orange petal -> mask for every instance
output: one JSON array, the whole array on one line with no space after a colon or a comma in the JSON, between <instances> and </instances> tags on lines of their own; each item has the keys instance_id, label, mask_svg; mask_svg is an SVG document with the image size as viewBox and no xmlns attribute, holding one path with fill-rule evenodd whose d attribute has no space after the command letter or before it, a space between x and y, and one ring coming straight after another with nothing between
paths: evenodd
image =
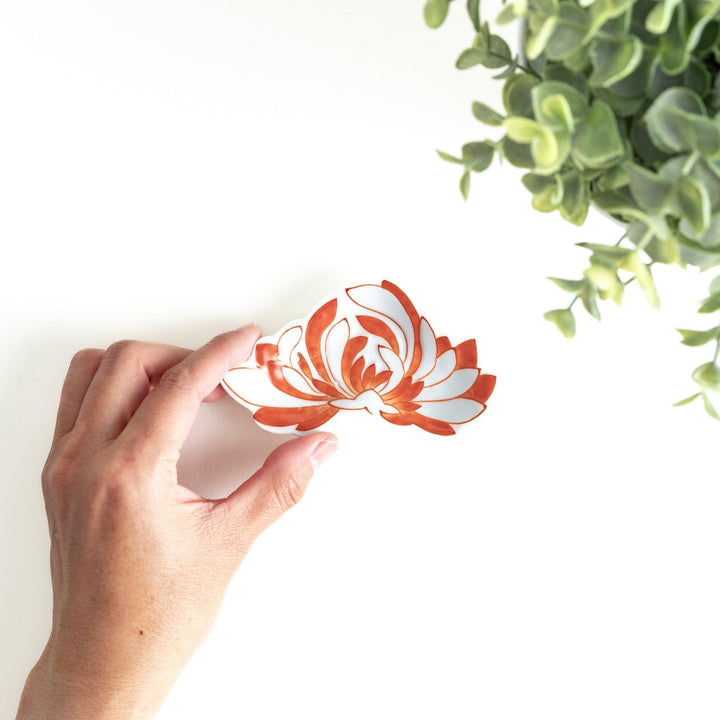
<instances>
[{"instance_id":1,"label":"orange petal","mask_svg":"<svg viewBox=\"0 0 720 720\"><path fill-rule=\"evenodd\" d=\"M277 389L286 394L299 399L315 401L324 400L329 400L337 395L328 396L324 395L319 396L303 392L290 384L285 378L283 374L283 366L281 362L272 361L267 364L267 371L271 382Z\"/></svg>"},{"instance_id":2,"label":"orange petal","mask_svg":"<svg viewBox=\"0 0 720 720\"><path fill-rule=\"evenodd\" d=\"M364 315L358 315L357 319L362 327L369 333L383 339L391 348L395 354L399 354L399 346L395 334L392 330L385 322L378 318Z\"/></svg>"},{"instance_id":3,"label":"orange petal","mask_svg":"<svg viewBox=\"0 0 720 720\"><path fill-rule=\"evenodd\" d=\"M296 428L297 431L302 432L309 431L315 429L329 420L338 412L338 409L331 406L321 406L318 410L316 417L298 424Z\"/></svg>"},{"instance_id":4,"label":"orange petal","mask_svg":"<svg viewBox=\"0 0 720 720\"><path fill-rule=\"evenodd\" d=\"M393 407L402 412L411 412L417 410L422 407L420 404L409 401L401 401L393 404Z\"/></svg>"},{"instance_id":5,"label":"orange petal","mask_svg":"<svg viewBox=\"0 0 720 720\"><path fill-rule=\"evenodd\" d=\"M368 339L364 336L357 336L349 339L344 348L341 363L341 371L343 379L347 386L353 391L358 392L358 390L351 378L351 370L355 359L361 350L366 346ZM364 363L361 364L364 368Z\"/></svg>"},{"instance_id":6,"label":"orange petal","mask_svg":"<svg viewBox=\"0 0 720 720\"><path fill-rule=\"evenodd\" d=\"M420 342L420 316L412 303L404 292L398 287L385 279L381 286L393 294L401 304L407 313L411 321L413 330L413 355L408 366L407 374L411 375L416 371L420 363L422 356L422 350Z\"/></svg>"},{"instance_id":7,"label":"orange petal","mask_svg":"<svg viewBox=\"0 0 720 720\"><path fill-rule=\"evenodd\" d=\"M409 418L407 414L399 413L387 413L383 411L380 411L380 415L386 420L391 423L397 425L405 426L414 424Z\"/></svg>"},{"instance_id":8,"label":"orange petal","mask_svg":"<svg viewBox=\"0 0 720 720\"><path fill-rule=\"evenodd\" d=\"M257 365L261 367L266 365L268 361L277 360L278 348L277 344L263 343L257 345L255 349L255 358Z\"/></svg>"},{"instance_id":9,"label":"orange petal","mask_svg":"<svg viewBox=\"0 0 720 720\"><path fill-rule=\"evenodd\" d=\"M378 387L389 381L392 376L392 372L388 370L379 373L375 376L373 385L373 389Z\"/></svg>"},{"instance_id":10,"label":"orange petal","mask_svg":"<svg viewBox=\"0 0 720 720\"><path fill-rule=\"evenodd\" d=\"M456 357L456 369L477 368L477 353L475 340L470 339L455 347Z\"/></svg>"},{"instance_id":11,"label":"orange petal","mask_svg":"<svg viewBox=\"0 0 720 720\"><path fill-rule=\"evenodd\" d=\"M323 333L330 325L336 316L337 308L337 299L333 299L317 310L308 321L306 329L306 345L310 359L320 376L329 383L331 380L322 357L321 346L321 341Z\"/></svg>"},{"instance_id":12,"label":"orange petal","mask_svg":"<svg viewBox=\"0 0 720 720\"><path fill-rule=\"evenodd\" d=\"M365 368L365 363L363 358L358 358L352 366L350 370L348 379L350 387L358 394L364 390L365 388L363 384L363 376Z\"/></svg>"},{"instance_id":13,"label":"orange petal","mask_svg":"<svg viewBox=\"0 0 720 720\"><path fill-rule=\"evenodd\" d=\"M451 424L446 422L434 419L428 418L418 413L414 412L409 414L413 424L431 433L441 435L454 435L455 431Z\"/></svg>"},{"instance_id":14,"label":"orange petal","mask_svg":"<svg viewBox=\"0 0 720 720\"><path fill-rule=\"evenodd\" d=\"M381 411L381 416L390 423L397 425L410 425L414 424L422 429L435 434L448 436L449 435L454 435L455 431L449 423L427 418L415 412L403 412L395 414L387 413Z\"/></svg>"},{"instance_id":15,"label":"orange petal","mask_svg":"<svg viewBox=\"0 0 720 720\"><path fill-rule=\"evenodd\" d=\"M436 342L437 348L437 355L438 357L448 350L452 348L451 344L448 337L444 336L437 338Z\"/></svg>"},{"instance_id":16,"label":"orange petal","mask_svg":"<svg viewBox=\"0 0 720 720\"><path fill-rule=\"evenodd\" d=\"M363 390L372 389L374 381L376 374L376 367L374 363L366 368L363 374L361 384L361 389Z\"/></svg>"},{"instance_id":17,"label":"orange petal","mask_svg":"<svg viewBox=\"0 0 720 720\"><path fill-rule=\"evenodd\" d=\"M336 409L326 405L308 406L297 408L269 407L264 407L257 410L253 416L256 421L262 424L274 427L287 427L298 424L310 423L315 421L329 409L334 411Z\"/></svg>"},{"instance_id":18,"label":"orange petal","mask_svg":"<svg viewBox=\"0 0 720 720\"><path fill-rule=\"evenodd\" d=\"M393 401L400 399L405 400L410 400L417 396L423 388L423 383L420 381L415 383L411 377L405 376L393 390L386 394L382 395L384 401L390 404L395 404Z\"/></svg>"},{"instance_id":19,"label":"orange petal","mask_svg":"<svg viewBox=\"0 0 720 720\"><path fill-rule=\"evenodd\" d=\"M461 397L470 399L485 404L493 391L496 383L496 375L480 374L471 388L465 393Z\"/></svg>"},{"instance_id":20,"label":"orange petal","mask_svg":"<svg viewBox=\"0 0 720 720\"><path fill-rule=\"evenodd\" d=\"M344 395L335 387L337 386L325 382L321 380L316 379L312 381L314 386L318 389L318 391L325 394L330 397L335 398L340 398Z\"/></svg>"}]
</instances>

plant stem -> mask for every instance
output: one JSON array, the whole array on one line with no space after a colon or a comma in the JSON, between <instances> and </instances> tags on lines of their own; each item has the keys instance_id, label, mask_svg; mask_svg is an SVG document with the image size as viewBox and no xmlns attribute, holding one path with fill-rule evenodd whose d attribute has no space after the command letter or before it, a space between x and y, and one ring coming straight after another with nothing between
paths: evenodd
<instances>
[{"instance_id":1,"label":"plant stem","mask_svg":"<svg viewBox=\"0 0 720 720\"><path fill-rule=\"evenodd\" d=\"M683 166L681 173L683 175L687 175L690 171L700 156L698 152L692 152Z\"/></svg>"},{"instance_id":2,"label":"plant stem","mask_svg":"<svg viewBox=\"0 0 720 720\"><path fill-rule=\"evenodd\" d=\"M528 66L523 65L517 62L516 63L516 67L522 71L528 74L532 75L538 79L542 79L538 73Z\"/></svg>"},{"instance_id":3,"label":"plant stem","mask_svg":"<svg viewBox=\"0 0 720 720\"><path fill-rule=\"evenodd\" d=\"M540 75L530 67L522 64L518 62L516 57L514 61L516 68L528 74L532 75L538 79L542 79ZM490 51L486 51L486 55L508 61L507 60L507 57ZM507 64L512 64L513 60L511 59Z\"/></svg>"}]
</instances>

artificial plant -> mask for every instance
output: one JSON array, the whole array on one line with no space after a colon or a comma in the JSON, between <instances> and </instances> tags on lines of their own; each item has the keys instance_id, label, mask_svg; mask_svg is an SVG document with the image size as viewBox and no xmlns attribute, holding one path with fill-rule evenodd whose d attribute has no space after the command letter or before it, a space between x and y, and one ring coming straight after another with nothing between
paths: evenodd
<instances>
[{"instance_id":1,"label":"artificial plant","mask_svg":"<svg viewBox=\"0 0 720 720\"><path fill-rule=\"evenodd\" d=\"M505 5L497 20L499 25L518 21L522 30L521 52L514 55L506 41L481 20L479 0L467 0L467 11L476 32L471 46L460 53L455 66L462 70L478 66L500 71L494 76L502 82L502 112L479 101L472 104L472 113L483 124L503 130L502 137L465 144L459 157L440 152L442 159L464 166L459 189L467 199L471 174L486 171L496 155L527 171L521 181L532 196L532 207L541 212L557 211L567 221L581 226L591 204L625 224L624 232L616 244L577 243L590 254L588 266L579 279L549 278L572 296L568 306L544 313L566 337L573 337L576 328L574 308L578 299L589 314L600 320L598 300L622 301L625 286L635 280L653 306L660 307L651 268L656 262L706 270L720 263L720 0L516 0ZM720 390L720 318L715 315L718 325L704 330L680 330L683 343L691 347L714 343L714 356L692 372L700 391L675 404L686 404L700 398L710 416L720 420L708 394ZM445 20L451 0L428 0L423 11L427 25L438 28ZM701 302L698 312L709 315L720 311L720 279L710 282L709 296Z\"/></svg>"}]
</instances>

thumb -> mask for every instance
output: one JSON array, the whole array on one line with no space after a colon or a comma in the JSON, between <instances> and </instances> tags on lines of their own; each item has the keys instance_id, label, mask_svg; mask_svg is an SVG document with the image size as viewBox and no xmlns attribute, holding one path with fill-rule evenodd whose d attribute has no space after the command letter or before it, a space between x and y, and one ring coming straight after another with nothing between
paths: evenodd
<instances>
[{"instance_id":1,"label":"thumb","mask_svg":"<svg viewBox=\"0 0 720 720\"><path fill-rule=\"evenodd\" d=\"M300 501L316 468L337 450L337 439L329 433L318 433L289 441L273 451L259 470L221 503L226 505L227 515L235 530L241 532L246 540L253 540L288 510Z\"/></svg>"}]
</instances>

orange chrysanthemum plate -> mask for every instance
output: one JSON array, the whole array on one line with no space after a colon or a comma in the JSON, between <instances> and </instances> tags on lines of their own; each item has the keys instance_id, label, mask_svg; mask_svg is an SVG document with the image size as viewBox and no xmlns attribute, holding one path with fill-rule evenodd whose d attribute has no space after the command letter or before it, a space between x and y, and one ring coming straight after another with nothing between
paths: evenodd
<instances>
[{"instance_id":1,"label":"orange chrysanthemum plate","mask_svg":"<svg viewBox=\"0 0 720 720\"><path fill-rule=\"evenodd\" d=\"M477 418L484 410L495 385L495 376L482 373L478 366L475 340L468 340L453 347L447 337L438 337L426 319L420 316L406 294L391 282L383 281L380 285L368 284L352 287L322 304L305 320L290 323L273 335L258 340L248 361L230 370L221 382L231 397L252 411L254 420L268 431L302 433L315 431L341 411L364 410L396 425L414 425L434 434L453 435L456 427Z\"/></svg>"}]
</instances>

